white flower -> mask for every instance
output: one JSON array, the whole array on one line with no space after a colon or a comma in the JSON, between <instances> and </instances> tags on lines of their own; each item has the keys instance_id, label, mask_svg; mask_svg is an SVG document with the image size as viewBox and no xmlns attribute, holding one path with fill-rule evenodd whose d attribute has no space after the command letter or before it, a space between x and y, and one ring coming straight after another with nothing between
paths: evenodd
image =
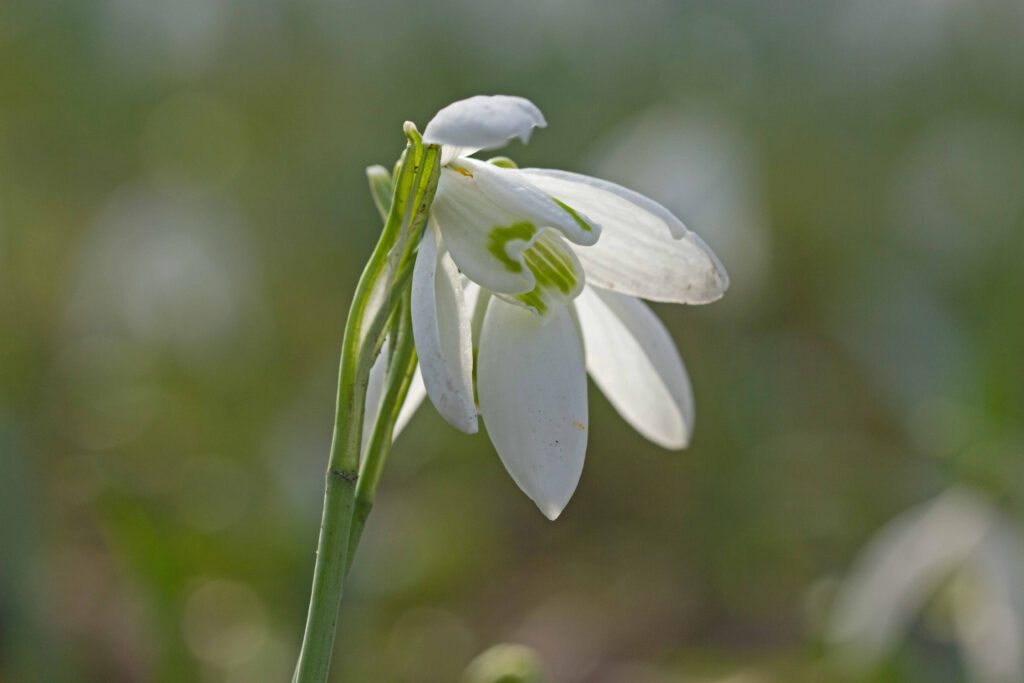
<instances>
[{"instance_id":1,"label":"white flower","mask_svg":"<svg viewBox=\"0 0 1024 683\"><path fill-rule=\"evenodd\" d=\"M505 96L478 96L453 103L437 113L424 130L424 143L442 145L442 168L429 224L419 249L412 284L413 329L423 383L412 388L404 412L406 417L425 392L448 423L469 434L477 431L478 406L493 444L513 479L550 520L557 518L576 488L582 470L589 429L586 375L588 371L621 415L644 436L666 448L685 448L693 427L693 399L686 371L668 331L640 299L678 303L708 303L721 297L729 283L724 269L707 245L660 204L613 183L564 171L515 168L503 161L483 162L467 155L502 146L515 137L526 142L534 128L547 125L541 112L527 99Z\"/></svg>"},{"instance_id":2,"label":"white flower","mask_svg":"<svg viewBox=\"0 0 1024 683\"><path fill-rule=\"evenodd\" d=\"M955 488L894 518L867 544L841 587L824 636L840 662L859 677L869 673L895 649L929 602L944 602L952 621L955 639L960 648L969 679L978 683L1017 683L1024 679L1024 551L1019 542L1019 532L985 496L967 488Z\"/></svg>"}]
</instances>

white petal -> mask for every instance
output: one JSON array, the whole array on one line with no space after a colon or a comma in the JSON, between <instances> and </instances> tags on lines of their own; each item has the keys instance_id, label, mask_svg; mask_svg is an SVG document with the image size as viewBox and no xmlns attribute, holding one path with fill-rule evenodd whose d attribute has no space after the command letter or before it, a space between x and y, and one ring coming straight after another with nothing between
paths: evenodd
<instances>
[{"instance_id":1,"label":"white petal","mask_svg":"<svg viewBox=\"0 0 1024 683\"><path fill-rule=\"evenodd\" d=\"M383 348L371 368L365 398L365 408L362 435L362 450L365 452L376 421L380 411L380 405L386 379L389 340L385 340Z\"/></svg>"},{"instance_id":2,"label":"white petal","mask_svg":"<svg viewBox=\"0 0 1024 683\"><path fill-rule=\"evenodd\" d=\"M546 127L544 116L534 104L525 98L501 95L487 96L479 95L455 102L438 111L425 128L422 140L428 144L439 144L459 149L458 154L470 154L478 150L502 147L513 138L518 138L524 143L528 142L534 127ZM446 163L451 159L442 159Z\"/></svg>"},{"instance_id":3,"label":"white petal","mask_svg":"<svg viewBox=\"0 0 1024 683\"><path fill-rule=\"evenodd\" d=\"M467 300L467 307L471 309L472 313L472 320L471 324L474 343L474 355L478 351L480 335L482 330L483 322L487 307L492 296L490 292L481 288L471 281L467 281L465 288ZM469 303L471 295L473 303Z\"/></svg>"},{"instance_id":4,"label":"white petal","mask_svg":"<svg viewBox=\"0 0 1024 683\"><path fill-rule=\"evenodd\" d=\"M467 306L471 312L471 325L473 344L473 349L474 359L478 359L481 333L486 313L492 294L488 291L481 288L477 285L467 280L466 288ZM471 296L473 297L473 303L469 305L469 301Z\"/></svg>"},{"instance_id":5,"label":"white petal","mask_svg":"<svg viewBox=\"0 0 1024 683\"><path fill-rule=\"evenodd\" d=\"M972 681L998 683L1024 680L1024 584L1024 557L1017 532L1008 522L1000 520L992 529L960 578L960 585L954 584L954 610L954 623L964 655L967 670Z\"/></svg>"},{"instance_id":6,"label":"white petal","mask_svg":"<svg viewBox=\"0 0 1024 683\"><path fill-rule=\"evenodd\" d=\"M432 402L444 418L459 430L468 433L476 433L477 419L473 397L470 317L465 304L460 277L454 264L443 250L438 248L436 230L427 229L422 239L414 268L411 297L413 332L425 387Z\"/></svg>"},{"instance_id":7,"label":"white petal","mask_svg":"<svg viewBox=\"0 0 1024 683\"><path fill-rule=\"evenodd\" d=\"M464 295L466 310L470 312L470 316L473 317L476 306L482 291L479 285L467 278L461 278Z\"/></svg>"},{"instance_id":8,"label":"white petal","mask_svg":"<svg viewBox=\"0 0 1024 683\"><path fill-rule=\"evenodd\" d=\"M660 222L658 230L665 230L674 238L682 238L688 231L684 224L666 208L657 202L637 192L611 182L590 176L554 169L525 168L520 171L525 174L537 185L561 188L564 193L575 193L581 197L588 198L589 202L599 206L606 205L606 211L613 213L617 211L623 212L623 220L630 222L631 216L638 210L651 215L650 220ZM630 206L621 205L611 197L616 197ZM606 193L613 196L607 198Z\"/></svg>"},{"instance_id":9,"label":"white petal","mask_svg":"<svg viewBox=\"0 0 1024 683\"><path fill-rule=\"evenodd\" d=\"M518 216L501 208L485 197L473 180L449 169L443 169L430 215L442 233L446 247L461 271L471 280L492 291L515 294L531 291L535 283L532 273L521 265L521 255L536 234L535 227L524 228L518 238L511 237L500 243L501 251L496 251L492 235L495 228L506 229L523 222Z\"/></svg>"},{"instance_id":10,"label":"white petal","mask_svg":"<svg viewBox=\"0 0 1024 683\"><path fill-rule=\"evenodd\" d=\"M864 671L876 665L903 635L910 622L941 583L977 550L992 525L991 509L985 501L965 490L951 490L934 500L900 515L880 532L861 554L838 596L830 622L826 630L826 638L836 648L841 659L853 670Z\"/></svg>"},{"instance_id":11,"label":"white petal","mask_svg":"<svg viewBox=\"0 0 1024 683\"><path fill-rule=\"evenodd\" d=\"M721 297L728 286L728 277L724 268L710 248L665 208L647 197L607 181L562 171L541 169L521 169L521 173L541 190L583 212L602 226L601 239L592 247L576 249L591 284L648 300L690 304L708 303Z\"/></svg>"},{"instance_id":12,"label":"white petal","mask_svg":"<svg viewBox=\"0 0 1024 683\"><path fill-rule=\"evenodd\" d=\"M438 226L453 260L468 278L489 290L514 298L542 315L577 296L583 285L584 271L577 256L558 231L538 225L529 218L512 212L494 202L483 193L474 178L451 169L443 169L432 211L432 218Z\"/></svg>"},{"instance_id":13,"label":"white petal","mask_svg":"<svg viewBox=\"0 0 1024 683\"><path fill-rule=\"evenodd\" d=\"M365 410L362 437L362 448L364 452L367 446L380 410L380 405L386 379L390 340L386 340L381 352L375 361L371 369L365 400ZM419 368L417 367L404 402L394 425L392 440L396 439L405 427L425 398L426 394Z\"/></svg>"},{"instance_id":14,"label":"white petal","mask_svg":"<svg viewBox=\"0 0 1024 683\"><path fill-rule=\"evenodd\" d=\"M574 252L557 232L546 228L540 232L527 250L523 252L523 262L534 275L536 282L534 289L527 293L513 296L499 293L498 296L529 309L542 318L548 316L568 304L582 292L584 285L584 275L582 266Z\"/></svg>"},{"instance_id":15,"label":"white petal","mask_svg":"<svg viewBox=\"0 0 1024 683\"><path fill-rule=\"evenodd\" d=\"M563 308L546 323L522 308L492 297L483 323L478 362L478 386L481 410L489 436L506 468L515 481L549 519L557 518L575 491L583 468L588 429L586 376L582 344L569 308Z\"/></svg>"},{"instance_id":16,"label":"white petal","mask_svg":"<svg viewBox=\"0 0 1024 683\"><path fill-rule=\"evenodd\" d=\"M394 428L393 438L396 438L402 432L427 396L426 389L423 380L422 374L418 365L411 380L409 388L405 399L397 417Z\"/></svg>"},{"instance_id":17,"label":"white petal","mask_svg":"<svg viewBox=\"0 0 1024 683\"><path fill-rule=\"evenodd\" d=\"M584 338L587 370L619 413L642 435L664 448L681 449L689 443L694 423L694 412L692 390L686 371L672 338L663 324L647 306L637 299L587 286L575 302Z\"/></svg>"},{"instance_id":18,"label":"white petal","mask_svg":"<svg viewBox=\"0 0 1024 683\"><path fill-rule=\"evenodd\" d=\"M458 164L472 174L474 180L482 193L493 202L508 211L539 226L555 228L572 242L585 246L595 245L600 235L600 226L581 211L553 198L530 183L518 169L504 168L474 159L461 159Z\"/></svg>"}]
</instances>

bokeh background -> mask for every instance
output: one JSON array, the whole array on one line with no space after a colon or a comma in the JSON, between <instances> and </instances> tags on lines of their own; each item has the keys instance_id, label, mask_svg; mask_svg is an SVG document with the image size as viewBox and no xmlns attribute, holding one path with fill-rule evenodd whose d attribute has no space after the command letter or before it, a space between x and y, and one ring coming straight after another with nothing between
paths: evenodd
<instances>
[{"instance_id":1,"label":"bokeh background","mask_svg":"<svg viewBox=\"0 0 1024 683\"><path fill-rule=\"evenodd\" d=\"M580 489L558 523L548 523L507 477L485 436L461 436L426 406L396 444L343 611L335 681L455 682L473 656L496 642L536 647L554 683L1019 682L1024 572L1019 561L1024 495L1024 305L1024 5L1018 0L703 0L494 0L6 0L0 3L0 681L285 681L291 674L305 613L318 523L341 331L351 292L380 226L362 175L366 166L396 160L406 118L421 124L448 101L479 93L524 94L544 109L550 127L507 152L520 163L593 173L634 187L666 203L717 250L734 282L724 300L708 307L655 307L678 342L694 383L698 415L694 445L683 453L664 452L633 433L593 387L591 445ZM849 604L870 604L864 629L882 639L876 657L834 641L844 590ZM961 572L981 546L966 538L979 515L998 527L977 564L991 571ZM962 501L916 532L899 520L949 496ZM873 582L849 579L885 553Z\"/></svg>"}]
</instances>

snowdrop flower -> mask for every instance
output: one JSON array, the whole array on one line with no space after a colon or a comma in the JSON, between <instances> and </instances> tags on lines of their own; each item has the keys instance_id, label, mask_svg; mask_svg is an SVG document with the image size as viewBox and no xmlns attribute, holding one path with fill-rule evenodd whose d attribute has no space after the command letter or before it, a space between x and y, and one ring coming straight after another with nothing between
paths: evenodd
<instances>
[{"instance_id":1,"label":"snowdrop flower","mask_svg":"<svg viewBox=\"0 0 1024 683\"><path fill-rule=\"evenodd\" d=\"M857 674L868 674L894 649L929 601L942 599L949 608L954 633L971 680L980 683L1009 683L1024 680L1024 553L1012 524L983 496L966 488L956 488L894 518L868 544L840 589L825 635L840 663Z\"/></svg>"},{"instance_id":2,"label":"snowdrop flower","mask_svg":"<svg viewBox=\"0 0 1024 683\"><path fill-rule=\"evenodd\" d=\"M411 317L423 384L414 385L404 410L405 420L425 393L446 420L464 433L477 432L479 412L494 446L510 475L548 518L555 519L567 504L581 476L588 435L587 371L622 416L644 436L665 448L685 448L693 426L693 399L687 373L668 331L640 299L697 305L720 299L729 284L726 272L708 246L659 203L613 183L565 171L515 167L508 159L478 160L468 155L502 146L514 138L527 142L534 128L547 125L539 109L525 98L505 96L476 96L441 109L424 129L423 143L441 145L442 168L428 226L420 246L413 273Z\"/></svg>"}]
</instances>

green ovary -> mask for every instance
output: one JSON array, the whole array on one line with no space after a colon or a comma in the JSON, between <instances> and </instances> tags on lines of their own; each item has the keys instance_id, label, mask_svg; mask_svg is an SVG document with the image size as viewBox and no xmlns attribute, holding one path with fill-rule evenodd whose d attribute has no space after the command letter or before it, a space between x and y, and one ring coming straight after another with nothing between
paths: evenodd
<instances>
[{"instance_id":1,"label":"green ovary","mask_svg":"<svg viewBox=\"0 0 1024 683\"><path fill-rule=\"evenodd\" d=\"M518 169L518 165L510 158L503 156L498 156L486 160L491 164L502 168L513 169Z\"/></svg>"}]
</instances>

